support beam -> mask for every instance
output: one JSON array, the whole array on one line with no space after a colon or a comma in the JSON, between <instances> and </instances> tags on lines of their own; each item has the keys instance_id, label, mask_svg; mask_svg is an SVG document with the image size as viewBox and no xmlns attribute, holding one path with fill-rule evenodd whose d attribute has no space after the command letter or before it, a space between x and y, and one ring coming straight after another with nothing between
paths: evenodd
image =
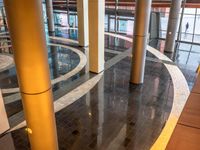
<instances>
[{"instance_id":1,"label":"support beam","mask_svg":"<svg viewBox=\"0 0 200 150\"><path fill-rule=\"evenodd\" d=\"M151 6L152 0L136 0L136 5L135 18L134 27L133 46L133 55L131 75L131 79L130 82L134 84L139 84L143 83L144 77L145 66L146 52L147 42L148 36L148 32L150 16Z\"/></svg>"},{"instance_id":2,"label":"support beam","mask_svg":"<svg viewBox=\"0 0 200 150\"><path fill-rule=\"evenodd\" d=\"M118 9L118 0L115 0L115 20L114 29L116 34L118 30L118 28L117 23L118 25L118 17L117 13Z\"/></svg>"},{"instance_id":3,"label":"support beam","mask_svg":"<svg viewBox=\"0 0 200 150\"><path fill-rule=\"evenodd\" d=\"M165 47L165 51L168 52L174 52L175 46L176 35L178 28L179 19L179 15L181 8L182 0L172 0L171 5L169 17L168 24L167 33Z\"/></svg>"},{"instance_id":4,"label":"support beam","mask_svg":"<svg viewBox=\"0 0 200 150\"><path fill-rule=\"evenodd\" d=\"M78 0L77 2L77 6L78 22L78 37L79 45L85 47L87 47L89 44L89 40L88 25L88 0Z\"/></svg>"},{"instance_id":5,"label":"support beam","mask_svg":"<svg viewBox=\"0 0 200 150\"><path fill-rule=\"evenodd\" d=\"M89 55L90 71L95 73L99 73L103 71L104 69L104 30L104 26L105 8L105 0L89 0Z\"/></svg>"},{"instance_id":6,"label":"support beam","mask_svg":"<svg viewBox=\"0 0 200 150\"><path fill-rule=\"evenodd\" d=\"M55 32L54 20L53 9L53 5L52 0L45 0L46 4L46 10L47 16L48 28L49 32Z\"/></svg>"},{"instance_id":7,"label":"support beam","mask_svg":"<svg viewBox=\"0 0 200 150\"><path fill-rule=\"evenodd\" d=\"M4 0L4 4L6 13L11 40L14 52L14 58L16 66L17 76L21 94L25 117L27 124L27 129L28 135L32 150L58 150L57 137L54 112L53 106L53 102L49 68L46 43L44 26L42 12L42 1L36 0L20 0L20 2L17 0Z\"/></svg>"},{"instance_id":8,"label":"support beam","mask_svg":"<svg viewBox=\"0 0 200 150\"><path fill-rule=\"evenodd\" d=\"M67 13L67 19L69 28L70 26L70 18L69 5L69 0L66 0Z\"/></svg>"},{"instance_id":9,"label":"support beam","mask_svg":"<svg viewBox=\"0 0 200 150\"><path fill-rule=\"evenodd\" d=\"M108 24L107 27L107 31L110 32L110 15L108 13L107 17L108 15L108 21L107 19Z\"/></svg>"}]
</instances>

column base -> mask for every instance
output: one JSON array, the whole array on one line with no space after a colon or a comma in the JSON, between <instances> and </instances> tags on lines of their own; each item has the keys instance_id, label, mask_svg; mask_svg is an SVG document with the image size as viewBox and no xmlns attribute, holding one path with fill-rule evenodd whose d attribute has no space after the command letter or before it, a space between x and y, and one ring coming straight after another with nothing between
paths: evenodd
<instances>
[{"instance_id":1,"label":"column base","mask_svg":"<svg viewBox=\"0 0 200 150\"><path fill-rule=\"evenodd\" d=\"M81 48L88 48L90 46L88 45L84 46L80 45L78 46Z\"/></svg>"},{"instance_id":2,"label":"column base","mask_svg":"<svg viewBox=\"0 0 200 150\"><path fill-rule=\"evenodd\" d=\"M49 35L51 36L55 36L55 31L48 31Z\"/></svg>"},{"instance_id":3,"label":"column base","mask_svg":"<svg viewBox=\"0 0 200 150\"><path fill-rule=\"evenodd\" d=\"M133 80L135 79L131 79L129 82L130 84L137 85L142 85L144 81L140 81L142 82L138 81L140 82Z\"/></svg>"}]
</instances>

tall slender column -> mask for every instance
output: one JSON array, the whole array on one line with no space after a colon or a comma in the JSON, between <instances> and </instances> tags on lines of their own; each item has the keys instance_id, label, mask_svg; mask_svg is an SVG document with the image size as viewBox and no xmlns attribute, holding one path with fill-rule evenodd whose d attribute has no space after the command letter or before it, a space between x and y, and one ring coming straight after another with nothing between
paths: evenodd
<instances>
[{"instance_id":1,"label":"tall slender column","mask_svg":"<svg viewBox=\"0 0 200 150\"><path fill-rule=\"evenodd\" d=\"M89 37L88 28L88 0L79 0L77 1L77 5L78 21L78 35L79 45L85 47L89 45L89 39L88 35Z\"/></svg>"},{"instance_id":2,"label":"tall slender column","mask_svg":"<svg viewBox=\"0 0 200 150\"><path fill-rule=\"evenodd\" d=\"M54 22L53 7L53 5L52 0L45 0L46 4L46 11L47 15L48 27L49 32L54 32L55 31Z\"/></svg>"},{"instance_id":3,"label":"tall slender column","mask_svg":"<svg viewBox=\"0 0 200 150\"><path fill-rule=\"evenodd\" d=\"M5 31L7 31L7 27L6 18L4 11L4 8L1 9L1 10L3 22Z\"/></svg>"},{"instance_id":4,"label":"tall slender column","mask_svg":"<svg viewBox=\"0 0 200 150\"><path fill-rule=\"evenodd\" d=\"M117 14L118 8L118 0L115 0L115 25L114 23L115 27L114 25L115 29L115 33L117 33L118 28L117 23L118 25L118 18Z\"/></svg>"},{"instance_id":5,"label":"tall slender column","mask_svg":"<svg viewBox=\"0 0 200 150\"><path fill-rule=\"evenodd\" d=\"M108 22L107 31L110 32L110 15L108 13Z\"/></svg>"},{"instance_id":6,"label":"tall slender column","mask_svg":"<svg viewBox=\"0 0 200 150\"><path fill-rule=\"evenodd\" d=\"M136 5L135 18L134 27L133 46L133 55L131 75L131 79L130 82L135 84L139 84L143 83L145 66L146 53L147 41L148 35L148 31L150 16L151 6L152 0L136 0Z\"/></svg>"},{"instance_id":7,"label":"tall slender column","mask_svg":"<svg viewBox=\"0 0 200 150\"><path fill-rule=\"evenodd\" d=\"M105 0L89 0L89 57L90 67L90 71L95 73L99 73L104 70L104 26L105 8Z\"/></svg>"},{"instance_id":8,"label":"tall slender column","mask_svg":"<svg viewBox=\"0 0 200 150\"><path fill-rule=\"evenodd\" d=\"M49 69L46 43L43 20L42 11L42 1L38 0L20 0L20 2L17 0L4 0L8 23L12 44L14 51L14 57L20 89L25 116L27 124L27 129L30 142L32 150L58 150L57 142L57 138L55 120L53 105L53 102L51 86Z\"/></svg>"},{"instance_id":9,"label":"tall slender column","mask_svg":"<svg viewBox=\"0 0 200 150\"><path fill-rule=\"evenodd\" d=\"M70 27L70 18L69 5L69 0L66 0L66 4L67 12L67 19L69 27ZM70 31L69 30L69 32L70 32Z\"/></svg>"},{"instance_id":10,"label":"tall slender column","mask_svg":"<svg viewBox=\"0 0 200 150\"><path fill-rule=\"evenodd\" d=\"M181 8L182 0L172 0L170 11L168 23L167 34L166 38L165 51L168 52L174 52L175 45L176 35L178 28L179 19L179 15Z\"/></svg>"}]
</instances>

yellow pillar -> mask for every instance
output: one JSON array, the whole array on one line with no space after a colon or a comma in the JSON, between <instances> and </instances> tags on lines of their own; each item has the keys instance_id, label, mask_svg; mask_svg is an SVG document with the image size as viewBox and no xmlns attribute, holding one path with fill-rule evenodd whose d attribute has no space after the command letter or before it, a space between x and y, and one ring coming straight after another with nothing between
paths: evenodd
<instances>
[{"instance_id":1,"label":"yellow pillar","mask_svg":"<svg viewBox=\"0 0 200 150\"><path fill-rule=\"evenodd\" d=\"M16 66L17 73L24 110L25 116L27 123L28 134L32 150L58 150L56 129L52 94L49 69L46 43L43 20L42 11L42 0L4 0L10 35L14 52L14 58Z\"/></svg>"},{"instance_id":2,"label":"yellow pillar","mask_svg":"<svg viewBox=\"0 0 200 150\"><path fill-rule=\"evenodd\" d=\"M88 1L89 3L89 61L90 71L95 73L99 73L103 71L104 69L104 26L105 8L105 0L90 0Z\"/></svg>"}]
</instances>

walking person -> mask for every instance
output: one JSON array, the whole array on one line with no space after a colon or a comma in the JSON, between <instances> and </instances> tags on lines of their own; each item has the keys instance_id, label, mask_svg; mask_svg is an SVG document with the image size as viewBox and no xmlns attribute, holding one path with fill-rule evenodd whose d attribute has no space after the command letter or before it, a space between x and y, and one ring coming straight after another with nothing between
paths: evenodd
<instances>
[{"instance_id":1,"label":"walking person","mask_svg":"<svg viewBox=\"0 0 200 150\"><path fill-rule=\"evenodd\" d=\"M189 28L189 23L187 21L185 32L186 33Z\"/></svg>"}]
</instances>

